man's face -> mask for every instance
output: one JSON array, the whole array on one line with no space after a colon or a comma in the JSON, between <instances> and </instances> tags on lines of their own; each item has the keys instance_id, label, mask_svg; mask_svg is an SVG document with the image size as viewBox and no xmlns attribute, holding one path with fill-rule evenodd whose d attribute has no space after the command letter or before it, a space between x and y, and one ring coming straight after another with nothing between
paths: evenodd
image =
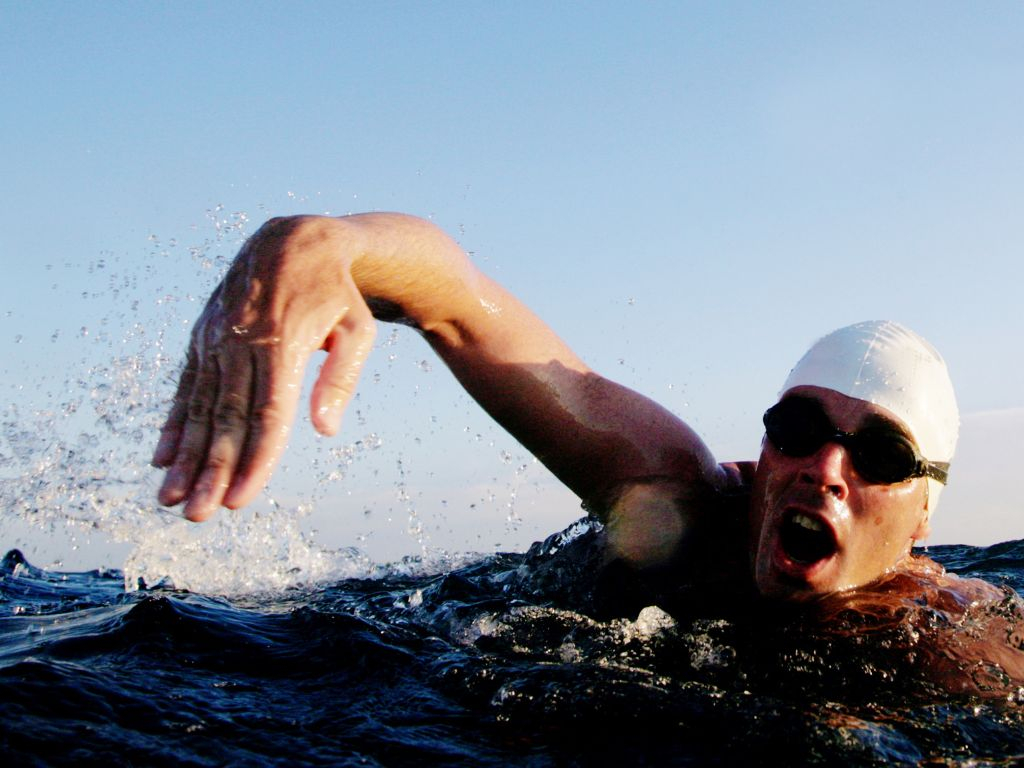
<instances>
[{"instance_id":1,"label":"man's face","mask_svg":"<svg viewBox=\"0 0 1024 768\"><path fill-rule=\"evenodd\" d=\"M915 539L924 539L928 533L926 505L928 483L922 477L887 485L864 481L853 465L847 448L831 441L807 457L784 456L767 438L763 443L751 501L751 553L753 573L759 592L768 597L800 599L863 585L880 577L907 555ZM836 429L853 433L866 426L878 427L882 421L896 430L909 434L900 421L885 409L820 387L800 386L785 394L817 400Z\"/></svg>"}]
</instances>

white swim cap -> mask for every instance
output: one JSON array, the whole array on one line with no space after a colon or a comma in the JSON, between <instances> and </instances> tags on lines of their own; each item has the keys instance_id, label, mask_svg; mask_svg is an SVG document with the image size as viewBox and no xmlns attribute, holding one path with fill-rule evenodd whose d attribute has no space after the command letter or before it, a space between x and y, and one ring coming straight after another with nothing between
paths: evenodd
<instances>
[{"instance_id":1,"label":"white swim cap","mask_svg":"<svg viewBox=\"0 0 1024 768\"><path fill-rule=\"evenodd\" d=\"M794 387L805 385L819 386L883 407L899 418L909 430L923 456L929 461L948 462L952 458L958 437L959 415L954 393L945 363L936 350L920 336L899 324L891 321L867 321L839 329L818 340L794 367L782 388L780 397ZM933 510L942 487L938 481L929 478L928 511Z\"/></svg>"}]
</instances>

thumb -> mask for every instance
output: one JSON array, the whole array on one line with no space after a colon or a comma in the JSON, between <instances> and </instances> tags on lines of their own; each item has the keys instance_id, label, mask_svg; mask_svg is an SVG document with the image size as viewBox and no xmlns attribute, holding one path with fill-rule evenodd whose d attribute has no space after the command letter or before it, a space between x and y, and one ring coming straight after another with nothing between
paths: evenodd
<instances>
[{"instance_id":1,"label":"thumb","mask_svg":"<svg viewBox=\"0 0 1024 768\"><path fill-rule=\"evenodd\" d=\"M354 394L360 373L372 348L376 333L376 323L368 307L360 300L350 309L329 334L324 345L328 355L320 370L311 395L311 419L316 430L325 435L333 435L338 431L344 410Z\"/></svg>"}]
</instances>

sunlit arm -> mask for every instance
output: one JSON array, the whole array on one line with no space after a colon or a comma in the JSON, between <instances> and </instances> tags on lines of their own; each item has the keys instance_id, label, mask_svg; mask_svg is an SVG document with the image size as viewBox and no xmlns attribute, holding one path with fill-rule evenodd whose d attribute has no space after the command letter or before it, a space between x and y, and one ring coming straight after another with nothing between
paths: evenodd
<instances>
[{"instance_id":1,"label":"sunlit arm","mask_svg":"<svg viewBox=\"0 0 1024 768\"><path fill-rule=\"evenodd\" d=\"M375 336L375 318L413 326L423 335L473 397L577 494L588 500L637 477L667 476L684 485L713 485L719 472L709 452L686 425L652 401L592 372L541 320L510 294L475 268L457 244L433 224L408 215L381 213L336 218L302 217L275 219L263 226L243 247L221 285L215 290L194 329L184 372L153 460L168 471L158 497L163 505L186 503L185 516L196 521L207 518L221 505L235 509L248 503L266 482L284 448L295 415L302 377L312 353L323 348L328 353L313 390L310 407L314 427L323 434L336 433Z\"/></svg>"}]
</instances>

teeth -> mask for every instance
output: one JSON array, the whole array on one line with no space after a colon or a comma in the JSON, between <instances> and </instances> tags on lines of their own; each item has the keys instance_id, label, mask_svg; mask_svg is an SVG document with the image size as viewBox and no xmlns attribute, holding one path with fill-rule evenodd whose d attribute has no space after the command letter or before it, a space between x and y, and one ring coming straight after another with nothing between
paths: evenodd
<instances>
[{"instance_id":1,"label":"teeth","mask_svg":"<svg viewBox=\"0 0 1024 768\"><path fill-rule=\"evenodd\" d=\"M816 532L820 532L824 530L824 526L820 521L798 512L793 518L794 523L808 530Z\"/></svg>"}]
</instances>

